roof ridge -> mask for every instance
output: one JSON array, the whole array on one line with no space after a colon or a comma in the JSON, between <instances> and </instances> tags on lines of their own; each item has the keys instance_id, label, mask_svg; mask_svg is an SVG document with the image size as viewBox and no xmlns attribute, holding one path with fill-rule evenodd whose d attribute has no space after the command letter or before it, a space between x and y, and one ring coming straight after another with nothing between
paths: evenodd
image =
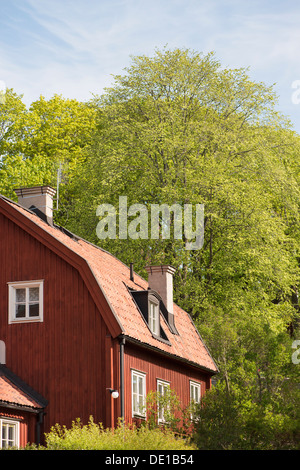
<instances>
[{"instance_id":1,"label":"roof ridge","mask_svg":"<svg viewBox=\"0 0 300 470\"><path fill-rule=\"evenodd\" d=\"M120 330L128 337L138 339L142 344L155 346L156 341L145 327L140 314L136 308L132 310L131 296L126 288L136 286L147 289L148 283L141 275L135 273L136 277L134 281L129 278L130 267L114 255L101 247L89 241L65 231L58 225L51 225L42 220L33 212L24 208L16 202L10 200L4 196L3 203L9 206L22 217L29 220L38 228L36 236L40 239L41 243L48 243L51 249L52 241L47 239L43 241L40 231L44 232L59 244L72 252L73 259L66 257L68 262L74 261L75 265L84 260L85 264L76 266L83 269L82 275L87 276L86 266L101 292L108 306L105 310L106 319L116 335L120 334ZM186 360L195 362L201 367L208 367L214 371L219 370L192 319L190 314L173 301L174 306L178 313L177 322L179 336L171 341L172 353L174 357L179 356ZM52 246L59 251L59 247L56 243ZM160 346L161 351L165 350L164 344ZM110 322L110 313L115 321ZM125 283L125 290L120 289ZM29 227L32 233L33 227Z\"/></svg>"},{"instance_id":2,"label":"roof ridge","mask_svg":"<svg viewBox=\"0 0 300 470\"><path fill-rule=\"evenodd\" d=\"M48 224L45 220L43 220L33 211L29 209L24 207L17 202L1 194L0 193L0 198L3 199L9 203L13 204L37 218L39 222L41 221L50 227L59 230L59 231L75 241L81 241L109 255L128 269L130 269L128 265L117 257L117 256L106 250L100 246L95 244L84 238L74 233L68 229L63 226L54 223L53 225ZM148 281L142 277L139 273L133 272L138 276L145 282Z\"/></svg>"}]
</instances>

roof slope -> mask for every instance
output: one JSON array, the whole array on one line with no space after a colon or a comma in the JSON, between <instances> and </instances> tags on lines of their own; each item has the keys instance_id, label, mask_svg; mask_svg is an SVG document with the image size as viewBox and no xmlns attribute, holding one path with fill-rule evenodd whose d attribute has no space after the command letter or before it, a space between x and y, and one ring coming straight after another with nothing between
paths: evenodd
<instances>
[{"instance_id":1,"label":"roof slope","mask_svg":"<svg viewBox=\"0 0 300 470\"><path fill-rule=\"evenodd\" d=\"M31 388L24 382L18 377L14 374L4 365L0 365L0 405L5 406L12 406L24 408L24 407L29 409L29 411L38 411L42 409L47 405L47 401Z\"/></svg>"},{"instance_id":2,"label":"roof slope","mask_svg":"<svg viewBox=\"0 0 300 470\"><path fill-rule=\"evenodd\" d=\"M111 254L100 248L78 237L74 238L66 234L60 227L48 225L32 212L23 208L16 203L2 196L2 201L10 206L10 210L16 211L35 224L35 231L41 229L78 256L85 260L93 274L121 328L123 334L127 337L156 349L175 356L180 359L191 362L212 372L218 372L217 367L202 340L190 316L182 309L174 303L174 309L175 325L180 335L172 334L165 323L164 328L169 340L169 344L165 343L154 338L143 318L128 289L143 290L148 290L148 282L135 273L134 281L130 281L130 268ZM164 322L162 315L160 320Z\"/></svg>"}]
</instances>

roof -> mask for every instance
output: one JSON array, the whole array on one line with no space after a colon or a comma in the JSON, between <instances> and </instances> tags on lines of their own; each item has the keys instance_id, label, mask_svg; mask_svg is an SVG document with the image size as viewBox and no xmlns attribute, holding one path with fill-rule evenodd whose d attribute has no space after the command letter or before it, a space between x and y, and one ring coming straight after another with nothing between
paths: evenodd
<instances>
[{"instance_id":1,"label":"roof","mask_svg":"<svg viewBox=\"0 0 300 470\"><path fill-rule=\"evenodd\" d=\"M35 237L46 243L53 249L60 249L68 259L70 263L74 262L84 274L91 290L100 292L102 296L102 314L105 309L104 303L109 307L110 315L106 314L105 318L113 332L112 336L123 335L128 339L165 354L174 356L180 360L187 361L212 373L216 373L218 369L207 348L201 338L189 314L174 303L174 311L175 325L180 335L172 334L166 325L165 329L169 342L163 342L153 337L138 308L129 290L147 290L149 286L147 281L137 274L134 274L134 281L130 280L130 268L114 256L98 246L94 245L79 237L73 237L61 227L49 225L32 212L22 207L18 204L2 196L0 200L0 206L6 215L11 217L14 222L18 223ZM161 315L161 322L165 321Z\"/></svg>"},{"instance_id":2,"label":"roof","mask_svg":"<svg viewBox=\"0 0 300 470\"><path fill-rule=\"evenodd\" d=\"M0 363L0 406L22 408L28 409L28 411L37 412L46 407L47 401L40 395L30 387L4 365Z\"/></svg>"}]
</instances>

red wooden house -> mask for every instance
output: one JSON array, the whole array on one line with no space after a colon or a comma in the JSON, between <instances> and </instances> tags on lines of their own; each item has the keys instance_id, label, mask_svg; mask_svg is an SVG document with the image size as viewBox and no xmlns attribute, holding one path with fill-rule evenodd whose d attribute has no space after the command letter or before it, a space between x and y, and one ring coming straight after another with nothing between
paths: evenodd
<instances>
[{"instance_id":1,"label":"red wooden house","mask_svg":"<svg viewBox=\"0 0 300 470\"><path fill-rule=\"evenodd\" d=\"M0 197L0 404L0 447L12 445L24 446L28 442L42 442L43 432L49 432L51 426L57 423L68 426L77 418L86 423L92 415L95 422L102 422L105 427L114 426L119 416L130 422L136 417L144 419L143 403L150 389L163 392L165 386L175 390L184 405L193 400L198 401L211 384L211 377L217 372L217 368L189 315L173 302L173 269L169 266L155 266L147 268L149 275L147 282L109 253L72 234L53 223L52 214L54 190L46 186L16 190L19 197L18 204L4 197Z\"/></svg>"}]
</instances>

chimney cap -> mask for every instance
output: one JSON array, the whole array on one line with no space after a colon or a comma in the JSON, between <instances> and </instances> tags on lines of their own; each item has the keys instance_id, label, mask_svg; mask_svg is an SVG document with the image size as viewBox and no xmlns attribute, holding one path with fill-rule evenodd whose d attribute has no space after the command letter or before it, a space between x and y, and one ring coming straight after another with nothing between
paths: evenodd
<instances>
[{"instance_id":1,"label":"chimney cap","mask_svg":"<svg viewBox=\"0 0 300 470\"><path fill-rule=\"evenodd\" d=\"M48 185L44 185L42 186L38 186L26 187L18 188L14 189L14 190L17 195L17 196L26 197L27 195L40 194L46 194L44 193L54 196L56 192L56 190L55 189Z\"/></svg>"},{"instance_id":2,"label":"chimney cap","mask_svg":"<svg viewBox=\"0 0 300 470\"><path fill-rule=\"evenodd\" d=\"M43 186L36 186L30 187L18 188L14 190L18 197L18 204L24 208L29 210L33 212L44 221L53 226L53 198L56 192L51 186L45 185Z\"/></svg>"},{"instance_id":3,"label":"chimney cap","mask_svg":"<svg viewBox=\"0 0 300 470\"><path fill-rule=\"evenodd\" d=\"M149 266L145 266L146 271L151 274L153 273L151 272L157 272L161 271L162 275L164 273L168 273L173 274L176 272L176 268L170 265L153 265L155 266L150 265Z\"/></svg>"}]
</instances>

